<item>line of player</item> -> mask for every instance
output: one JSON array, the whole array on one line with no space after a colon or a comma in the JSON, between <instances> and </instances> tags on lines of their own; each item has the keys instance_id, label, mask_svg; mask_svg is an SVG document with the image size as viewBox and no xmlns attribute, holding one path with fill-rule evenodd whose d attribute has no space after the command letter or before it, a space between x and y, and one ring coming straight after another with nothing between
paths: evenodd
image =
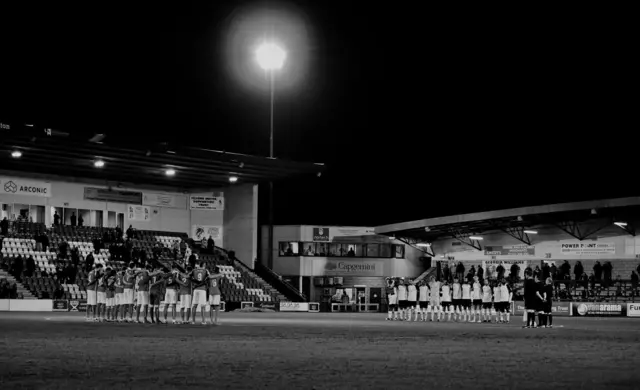
<instances>
[{"instance_id":1,"label":"line of player","mask_svg":"<svg viewBox=\"0 0 640 390\"><path fill-rule=\"evenodd\" d=\"M387 278L386 294L389 306L387 320L414 321L449 321L479 323L484 322L509 323L510 319L510 308L513 297L512 289L504 279L491 284L489 280L484 279L484 285L480 283L478 277L474 277L472 284L465 279L461 284L457 277L450 286L449 281L440 282L431 277L429 284L422 281L417 283L410 281L405 282L404 278Z\"/></svg>"},{"instance_id":2,"label":"line of player","mask_svg":"<svg viewBox=\"0 0 640 390\"><path fill-rule=\"evenodd\" d=\"M144 269L135 267L134 262L119 270L107 267L104 271L102 265L98 263L88 275L87 286L87 321L168 324L168 307L172 309L172 324L195 324L197 309L200 308L202 319L201 325L208 325L205 312L209 314L210 324L219 325L220 293L220 281L223 276L215 266L212 272L206 269L206 263L202 262L194 269L188 266L184 274L174 264L171 269L148 266ZM160 307L163 296L164 300L163 320L160 319ZM176 319L176 307L180 308L180 320ZM139 320L142 312L144 318ZM151 319L148 320L149 310Z\"/></svg>"}]
</instances>

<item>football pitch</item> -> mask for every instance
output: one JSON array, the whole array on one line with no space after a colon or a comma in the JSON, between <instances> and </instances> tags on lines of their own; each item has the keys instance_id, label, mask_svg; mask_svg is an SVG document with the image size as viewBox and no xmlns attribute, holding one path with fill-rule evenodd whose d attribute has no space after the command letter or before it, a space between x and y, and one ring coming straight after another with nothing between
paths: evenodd
<instances>
[{"instance_id":1,"label":"football pitch","mask_svg":"<svg viewBox=\"0 0 640 390\"><path fill-rule=\"evenodd\" d=\"M0 389L144 389L149 388L272 389L369 389L431 388L438 389L623 389L640 388L640 319L554 317L554 329L522 329L521 317L512 318L511 324L431 323L386 322L383 314L311 313L222 313L222 326L85 323L83 313L0 313Z\"/></svg>"}]
</instances>

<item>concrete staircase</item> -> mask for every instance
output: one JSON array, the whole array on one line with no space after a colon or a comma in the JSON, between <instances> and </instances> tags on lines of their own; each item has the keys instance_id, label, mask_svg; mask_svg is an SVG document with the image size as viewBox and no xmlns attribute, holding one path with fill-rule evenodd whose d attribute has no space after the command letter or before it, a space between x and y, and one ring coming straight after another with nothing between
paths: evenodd
<instances>
[{"instance_id":1,"label":"concrete staircase","mask_svg":"<svg viewBox=\"0 0 640 390\"><path fill-rule=\"evenodd\" d=\"M272 296L276 296L279 301L287 301L288 299L282 294L254 272L247 266L243 263L234 259L234 265L250 275L254 279L260 283L265 291Z\"/></svg>"},{"instance_id":2,"label":"concrete staircase","mask_svg":"<svg viewBox=\"0 0 640 390\"><path fill-rule=\"evenodd\" d=\"M420 275L416 278L414 280L415 283L417 283L423 280L428 280L431 275L435 276L437 271L437 267L431 267L425 271Z\"/></svg>"},{"instance_id":3,"label":"concrete staircase","mask_svg":"<svg viewBox=\"0 0 640 390\"><path fill-rule=\"evenodd\" d=\"M32 293L27 289L11 275L7 272L3 270L0 270L0 278L6 279L10 282L12 282L16 283L17 288L17 292L22 294L25 300L26 299L36 299L38 298L34 297Z\"/></svg>"}]
</instances>

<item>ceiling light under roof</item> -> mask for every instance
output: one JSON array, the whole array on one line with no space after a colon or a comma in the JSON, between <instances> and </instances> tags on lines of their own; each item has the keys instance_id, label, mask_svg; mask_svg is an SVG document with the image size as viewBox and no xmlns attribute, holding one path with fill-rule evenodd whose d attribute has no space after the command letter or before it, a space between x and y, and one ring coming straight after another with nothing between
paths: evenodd
<instances>
[{"instance_id":1,"label":"ceiling light under roof","mask_svg":"<svg viewBox=\"0 0 640 390\"><path fill-rule=\"evenodd\" d=\"M234 176L230 176L232 177L229 177L229 182L234 183L238 181L238 177Z\"/></svg>"},{"instance_id":2,"label":"ceiling light under roof","mask_svg":"<svg viewBox=\"0 0 640 390\"><path fill-rule=\"evenodd\" d=\"M174 176L176 172L174 169L167 169L165 172L166 175L169 176Z\"/></svg>"},{"instance_id":3,"label":"ceiling light under roof","mask_svg":"<svg viewBox=\"0 0 640 390\"><path fill-rule=\"evenodd\" d=\"M432 245L428 243L417 243L419 244L415 244L419 247L429 247Z\"/></svg>"},{"instance_id":4,"label":"ceiling light under roof","mask_svg":"<svg viewBox=\"0 0 640 390\"><path fill-rule=\"evenodd\" d=\"M104 161L100 160L96 160L94 163L94 165L95 167L100 168L104 167L105 163Z\"/></svg>"},{"instance_id":5,"label":"ceiling light under roof","mask_svg":"<svg viewBox=\"0 0 640 390\"><path fill-rule=\"evenodd\" d=\"M626 227L627 225L627 223L625 222L614 222L614 224L620 227Z\"/></svg>"},{"instance_id":6,"label":"ceiling light under roof","mask_svg":"<svg viewBox=\"0 0 640 390\"><path fill-rule=\"evenodd\" d=\"M470 236L469 239L472 240L483 240L483 237L477 236Z\"/></svg>"},{"instance_id":7,"label":"ceiling light under roof","mask_svg":"<svg viewBox=\"0 0 640 390\"><path fill-rule=\"evenodd\" d=\"M523 232L526 234L534 234L532 235L538 234L538 232L534 230L524 230Z\"/></svg>"},{"instance_id":8,"label":"ceiling light under roof","mask_svg":"<svg viewBox=\"0 0 640 390\"><path fill-rule=\"evenodd\" d=\"M11 156L14 158L19 158L23 155L22 154L21 152L16 150L11 153Z\"/></svg>"}]
</instances>

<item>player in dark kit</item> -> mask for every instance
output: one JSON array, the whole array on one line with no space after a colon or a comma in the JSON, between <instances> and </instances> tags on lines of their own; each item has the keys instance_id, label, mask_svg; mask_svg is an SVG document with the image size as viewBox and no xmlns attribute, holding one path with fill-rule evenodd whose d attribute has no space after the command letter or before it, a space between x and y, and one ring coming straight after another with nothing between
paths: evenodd
<instances>
[{"instance_id":1,"label":"player in dark kit","mask_svg":"<svg viewBox=\"0 0 640 390\"><path fill-rule=\"evenodd\" d=\"M546 283L544 287L544 293L543 295L545 299L544 307L543 312L543 321L542 326L550 328L553 327L552 305L553 295L554 291L552 278L547 278Z\"/></svg>"},{"instance_id":2,"label":"player in dark kit","mask_svg":"<svg viewBox=\"0 0 640 390\"><path fill-rule=\"evenodd\" d=\"M535 279L537 290L536 294L537 302L538 324L538 326L542 327L544 322L543 323L544 317L544 310L546 301L544 295L545 291L544 288L544 284L538 277L534 277Z\"/></svg>"},{"instance_id":3,"label":"player in dark kit","mask_svg":"<svg viewBox=\"0 0 640 390\"><path fill-rule=\"evenodd\" d=\"M223 276L219 271L219 269L216 265L213 272L215 273L208 275L209 293L210 317L211 323L215 325L219 325L219 321L218 319L219 315L220 305L221 292L219 286L220 286L220 282Z\"/></svg>"},{"instance_id":4,"label":"player in dark kit","mask_svg":"<svg viewBox=\"0 0 640 390\"><path fill-rule=\"evenodd\" d=\"M155 273L151 276L150 285L150 303L149 301L150 310L151 322L155 324L160 324L160 303L162 299L162 288L164 284L164 272L169 270L162 270L156 267Z\"/></svg>"},{"instance_id":5,"label":"player in dark kit","mask_svg":"<svg viewBox=\"0 0 640 390\"><path fill-rule=\"evenodd\" d=\"M527 322L525 328L530 328L535 326L535 313L539 305L539 299L537 296L538 292L538 288L535 281L531 273L525 273L524 291L525 307Z\"/></svg>"}]
</instances>

